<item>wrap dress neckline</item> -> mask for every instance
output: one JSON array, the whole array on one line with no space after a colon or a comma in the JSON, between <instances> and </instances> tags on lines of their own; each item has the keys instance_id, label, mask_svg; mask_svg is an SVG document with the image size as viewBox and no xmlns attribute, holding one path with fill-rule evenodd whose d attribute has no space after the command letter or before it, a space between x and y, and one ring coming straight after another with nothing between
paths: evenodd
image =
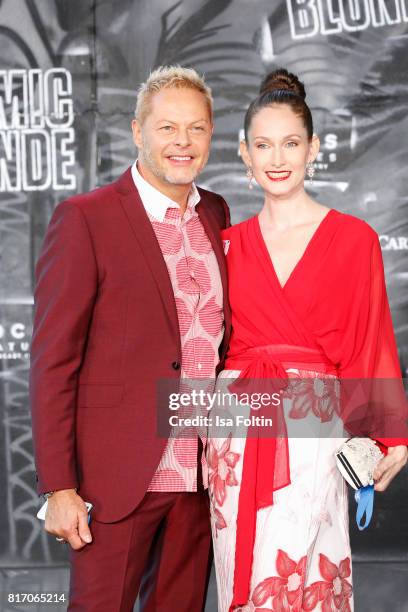
<instances>
[{"instance_id":1,"label":"wrap dress neckline","mask_svg":"<svg viewBox=\"0 0 408 612\"><path fill-rule=\"evenodd\" d=\"M264 250L266 255L270 262L273 274L277 283L282 291L284 292L286 287L291 280L292 276L296 275L301 269L303 261L308 258L310 252L314 247L314 243L318 241L320 233L324 231L324 227L329 220L329 218L338 212L333 209L329 209L316 228L308 242L302 254L293 267L285 282L282 284L279 278L274 264L261 229L259 215L253 216L254 224L254 228L259 238L260 247Z\"/></svg>"}]
</instances>

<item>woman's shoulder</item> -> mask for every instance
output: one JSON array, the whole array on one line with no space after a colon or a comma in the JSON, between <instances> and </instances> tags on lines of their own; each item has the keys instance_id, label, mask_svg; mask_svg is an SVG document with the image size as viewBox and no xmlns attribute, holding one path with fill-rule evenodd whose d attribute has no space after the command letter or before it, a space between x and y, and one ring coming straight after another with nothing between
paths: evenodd
<instances>
[{"instance_id":1,"label":"woman's shoulder","mask_svg":"<svg viewBox=\"0 0 408 612\"><path fill-rule=\"evenodd\" d=\"M368 222L361 218L353 215L335 210L335 214L339 221L339 227L343 230L341 234L347 237L348 240L352 241L356 241L360 243L365 242L372 244L372 242L378 241L378 235L377 233Z\"/></svg>"},{"instance_id":2,"label":"woman's shoulder","mask_svg":"<svg viewBox=\"0 0 408 612\"><path fill-rule=\"evenodd\" d=\"M221 231L221 235L222 239L230 239L239 235L243 232L247 230L248 226L249 225L254 222L255 217L254 216L247 219L229 227Z\"/></svg>"}]
</instances>

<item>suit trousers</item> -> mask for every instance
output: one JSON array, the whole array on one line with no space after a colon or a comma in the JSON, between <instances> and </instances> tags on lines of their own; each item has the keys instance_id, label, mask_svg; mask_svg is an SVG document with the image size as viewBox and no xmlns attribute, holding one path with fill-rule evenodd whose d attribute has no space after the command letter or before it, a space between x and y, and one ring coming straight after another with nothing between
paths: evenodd
<instances>
[{"instance_id":1,"label":"suit trousers","mask_svg":"<svg viewBox=\"0 0 408 612\"><path fill-rule=\"evenodd\" d=\"M93 520L91 524L93 542L78 551L70 550L71 571L69 612L132 612L139 593L141 612L203 612L212 558L208 494L202 490L195 493L184 493L148 492L139 505L130 515L115 523L103 523Z\"/></svg>"}]
</instances>

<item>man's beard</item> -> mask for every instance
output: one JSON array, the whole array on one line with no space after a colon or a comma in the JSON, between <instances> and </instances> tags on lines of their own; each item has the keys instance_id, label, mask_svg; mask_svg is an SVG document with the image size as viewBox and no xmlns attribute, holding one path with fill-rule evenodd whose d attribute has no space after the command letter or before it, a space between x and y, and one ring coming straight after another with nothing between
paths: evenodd
<instances>
[{"instance_id":1,"label":"man's beard","mask_svg":"<svg viewBox=\"0 0 408 612\"><path fill-rule=\"evenodd\" d=\"M144 138L143 141L143 149L140 154L141 159L154 175L158 178L168 183L175 185L186 185L192 183L200 173L206 164L208 159L209 153L200 168L196 169L191 169L190 176L183 178L177 178L168 173L162 168L157 165L154 159L149 145Z\"/></svg>"}]
</instances>

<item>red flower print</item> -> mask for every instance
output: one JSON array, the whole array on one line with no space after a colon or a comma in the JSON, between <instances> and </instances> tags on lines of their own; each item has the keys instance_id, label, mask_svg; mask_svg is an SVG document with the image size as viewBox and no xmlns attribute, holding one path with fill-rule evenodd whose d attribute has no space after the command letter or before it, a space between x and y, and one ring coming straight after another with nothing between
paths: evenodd
<instances>
[{"instance_id":1,"label":"red flower print","mask_svg":"<svg viewBox=\"0 0 408 612\"><path fill-rule=\"evenodd\" d=\"M307 611L313 610L319 601L322 602L321 607L322 612L333 612L338 610L341 612L351 612L349 600L352 594L352 585L346 580L351 574L350 558L346 558L340 562L338 567L327 558L324 554L320 554L319 567L321 575L324 580L314 582L305 590L303 600L303 609Z\"/></svg>"},{"instance_id":2,"label":"red flower print","mask_svg":"<svg viewBox=\"0 0 408 612\"><path fill-rule=\"evenodd\" d=\"M272 597L279 596L279 594L285 584L285 579L278 577L270 577L267 578L257 585L252 594L251 600L254 606L262 606L265 602Z\"/></svg>"},{"instance_id":3,"label":"red flower print","mask_svg":"<svg viewBox=\"0 0 408 612\"><path fill-rule=\"evenodd\" d=\"M303 587L307 562L307 556L302 557L298 563L291 559L285 551L278 550L276 562L277 571L279 575L267 578L258 584L253 591L251 599L245 606L241 608L242 612L305 612L315 610L317 605L321 602L321 612L351 612L349 600L352 594L352 585L346 580L351 574L350 558L346 558L340 562L338 567L324 555L320 554L319 566L320 572L324 580L316 581L305 589ZM271 602L267 600L271 600L272 607L265 608L264 605Z\"/></svg>"},{"instance_id":4,"label":"red flower print","mask_svg":"<svg viewBox=\"0 0 408 612\"><path fill-rule=\"evenodd\" d=\"M193 217L186 226L187 233L191 247L196 253L201 254L205 254L210 252L212 247L210 242L201 224L199 217Z\"/></svg>"},{"instance_id":5,"label":"red flower print","mask_svg":"<svg viewBox=\"0 0 408 612\"><path fill-rule=\"evenodd\" d=\"M327 422L332 419L334 411L338 411L339 397L338 381L335 377L320 375L316 377L305 376L305 371L298 374L291 374L290 379L291 379L285 395L293 400L291 409L289 414L290 418L297 419L305 418L311 410L322 422Z\"/></svg>"},{"instance_id":6,"label":"red flower print","mask_svg":"<svg viewBox=\"0 0 408 612\"><path fill-rule=\"evenodd\" d=\"M279 576L267 578L257 585L252 594L251 600L256 610L268 610L271 608L256 608L256 606L261 606L266 603L272 597L272 610L276 612L301 612L302 608L302 601L304 577L306 568L307 556L302 557L298 563L291 559L285 551L278 550L276 565Z\"/></svg>"},{"instance_id":7,"label":"red flower print","mask_svg":"<svg viewBox=\"0 0 408 612\"><path fill-rule=\"evenodd\" d=\"M199 312L199 319L202 326L207 333L212 336L216 336L220 331L222 326L223 316L223 312L222 307L216 301L215 297L213 297L205 303Z\"/></svg>"},{"instance_id":8,"label":"red flower print","mask_svg":"<svg viewBox=\"0 0 408 612\"><path fill-rule=\"evenodd\" d=\"M227 524L222 514L217 508L213 507L214 517L215 515L215 521L216 535L218 535L218 531L223 529L227 527Z\"/></svg>"},{"instance_id":9,"label":"red flower print","mask_svg":"<svg viewBox=\"0 0 408 612\"><path fill-rule=\"evenodd\" d=\"M189 256L180 259L176 266L176 272L179 290L190 295L207 294L211 287L211 278L204 262L196 258Z\"/></svg>"},{"instance_id":10,"label":"red flower print","mask_svg":"<svg viewBox=\"0 0 408 612\"><path fill-rule=\"evenodd\" d=\"M231 434L223 443L219 450L215 447L214 443L211 439L208 444L207 459L209 470L209 487L212 498L218 506L222 506L226 498L226 487L238 485L234 469L241 455L230 450Z\"/></svg>"},{"instance_id":11,"label":"red flower print","mask_svg":"<svg viewBox=\"0 0 408 612\"><path fill-rule=\"evenodd\" d=\"M217 363L216 351L208 340L200 336L196 336L191 338L185 342L184 346L185 356L183 359L183 368L186 376L193 379L204 378L210 378L213 374L215 366Z\"/></svg>"},{"instance_id":12,"label":"red flower print","mask_svg":"<svg viewBox=\"0 0 408 612\"><path fill-rule=\"evenodd\" d=\"M160 245L162 253L167 256L177 254L182 247L182 233L175 227L173 223L152 221L152 225ZM175 214L179 215L178 209Z\"/></svg>"},{"instance_id":13,"label":"red flower print","mask_svg":"<svg viewBox=\"0 0 408 612\"><path fill-rule=\"evenodd\" d=\"M190 312L186 303L183 299L177 297L175 299L177 310L179 325L180 335L185 336L190 329L193 318Z\"/></svg>"},{"instance_id":14,"label":"red flower print","mask_svg":"<svg viewBox=\"0 0 408 612\"><path fill-rule=\"evenodd\" d=\"M334 609L346 612L350 610L349 600L352 594L352 585L346 580L351 574L350 558L346 558L341 561L338 567L327 558L324 554L320 554L319 568L321 574L324 579L331 587L326 594L322 608L323 612L332 612L331 604L334 603Z\"/></svg>"},{"instance_id":15,"label":"red flower print","mask_svg":"<svg viewBox=\"0 0 408 612\"><path fill-rule=\"evenodd\" d=\"M304 611L309 611L314 610L319 600L321 600L319 587L319 583L315 582L310 586L306 588L303 594L303 603L302 601Z\"/></svg>"}]
</instances>

